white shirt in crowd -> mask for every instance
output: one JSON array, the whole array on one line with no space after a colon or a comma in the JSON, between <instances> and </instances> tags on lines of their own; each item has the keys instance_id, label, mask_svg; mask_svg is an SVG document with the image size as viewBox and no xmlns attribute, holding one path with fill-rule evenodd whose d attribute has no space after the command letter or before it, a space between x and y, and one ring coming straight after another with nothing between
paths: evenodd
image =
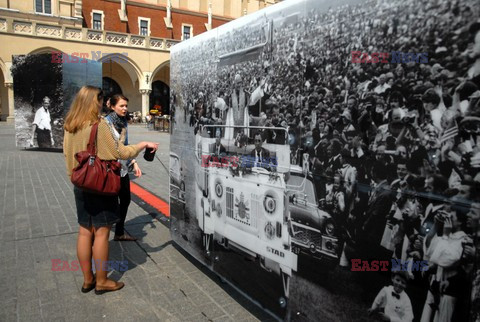
<instances>
[{"instance_id":1,"label":"white shirt in crowd","mask_svg":"<svg viewBox=\"0 0 480 322\"><path fill-rule=\"evenodd\" d=\"M375 309L384 307L385 311L384 312L390 319L390 321L395 322L411 322L414 317L411 302L408 296L404 290L399 294L393 294L394 290L393 286L391 285L382 288L376 297L372 306Z\"/></svg>"},{"instance_id":2,"label":"white shirt in crowd","mask_svg":"<svg viewBox=\"0 0 480 322\"><path fill-rule=\"evenodd\" d=\"M375 87L374 92L378 94L382 94L383 93L388 89L392 87L386 83L382 84L384 85L377 85L379 86Z\"/></svg>"},{"instance_id":3,"label":"white shirt in crowd","mask_svg":"<svg viewBox=\"0 0 480 322\"><path fill-rule=\"evenodd\" d=\"M35 116L33 123L37 125L37 127L41 130L50 130L51 132L51 119L49 111L47 110L43 107L41 107L36 111Z\"/></svg>"}]
</instances>

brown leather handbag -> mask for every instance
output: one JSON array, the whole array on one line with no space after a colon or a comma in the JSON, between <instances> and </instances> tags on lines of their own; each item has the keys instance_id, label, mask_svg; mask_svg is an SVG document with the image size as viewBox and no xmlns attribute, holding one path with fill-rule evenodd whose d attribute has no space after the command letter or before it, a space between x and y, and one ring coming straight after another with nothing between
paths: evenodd
<instances>
[{"instance_id":1,"label":"brown leather handbag","mask_svg":"<svg viewBox=\"0 0 480 322\"><path fill-rule=\"evenodd\" d=\"M102 195L118 195L120 188L120 176L121 164L115 160L101 160L97 157L96 144L98 128L98 123L95 123L92 127L89 140L86 151L77 152L75 155L76 160L80 163L72 170L71 180L74 185L83 190L89 192Z\"/></svg>"}]
</instances>

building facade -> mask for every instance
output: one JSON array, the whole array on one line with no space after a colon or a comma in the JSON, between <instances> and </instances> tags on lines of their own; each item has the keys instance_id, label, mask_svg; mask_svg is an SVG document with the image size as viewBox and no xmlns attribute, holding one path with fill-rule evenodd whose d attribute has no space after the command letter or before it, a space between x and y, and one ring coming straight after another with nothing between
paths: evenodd
<instances>
[{"instance_id":1,"label":"building facade","mask_svg":"<svg viewBox=\"0 0 480 322\"><path fill-rule=\"evenodd\" d=\"M228 22L241 16L273 4L279 0L141 0L137 1L117 0L30 0L24 1L0 0L0 51L0 120L14 120L14 95L13 80L10 71L12 64L12 56L21 55L60 52L70 55L75 54L102 62L104 91L108 94L118 90L130 99L129 111L141 111L144 116L154 104L168 105L170 77L169 54L170 48L175 44ZM112 56L123 58L124 63L112 60Z\"/></svg>"}]
</instances>

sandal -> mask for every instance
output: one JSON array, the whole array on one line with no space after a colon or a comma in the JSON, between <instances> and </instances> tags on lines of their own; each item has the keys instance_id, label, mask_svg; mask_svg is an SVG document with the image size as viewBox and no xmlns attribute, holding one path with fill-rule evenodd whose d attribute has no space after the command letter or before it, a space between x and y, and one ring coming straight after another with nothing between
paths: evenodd
<instances>
[{"instance_id":1,"label":"sandal","mask_svg":"<svg viewBox=\"0 0 480 322\"><path fill-rule=\"evenodd\" d=\"M81 291L83 293L87 293L94 289L96 285L96 279L94 274L93 276L93 282L89 284L84 283L82 286ZM84 286L85 284L86 286L86 287Z\"/></svg>"},{"instance_id":2,"label":"sandal","mask_svg":"<svg viewBox=\"0 0 480 322\"><path fill-rule=\"evenodd\" d=\"M120 236L115 235L114 240L115 241L135 241L138 239L136 238L125 233L126 234L124 234Z\"/></svg>"},{"instance_id":3,"label":"sandal","mask_svg":"<svg viewBox=\"0 0 480 322\"><path fill-rule=\"evenodd\" d=\"M105 294L103 293L117 291L123 288L126 285L122 282L116 282L115 286L111 287L105 287L101 289L99 289L95 288L95 294L98 295Z\"/></svg>"}]
</instances>

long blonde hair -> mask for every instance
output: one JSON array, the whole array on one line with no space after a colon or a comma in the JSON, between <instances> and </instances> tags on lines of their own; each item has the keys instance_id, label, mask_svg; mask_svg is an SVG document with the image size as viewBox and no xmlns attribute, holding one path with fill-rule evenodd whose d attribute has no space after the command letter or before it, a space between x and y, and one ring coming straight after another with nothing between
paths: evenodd
<instances>
[{"instance_id":1,"label":"long blonde hair","mask_svg":"<svg viewBox=\"0 0 480 322\"><path fill-rule=\"evenodd\" d=\"M67 132L74 133L83 128L98 121L99 119L101 107L100 103L103 98L103 93L101 89L91 86L83 86L76 95L68 113L65 119L64 128Z\"/></svg>"}]
</instances>

